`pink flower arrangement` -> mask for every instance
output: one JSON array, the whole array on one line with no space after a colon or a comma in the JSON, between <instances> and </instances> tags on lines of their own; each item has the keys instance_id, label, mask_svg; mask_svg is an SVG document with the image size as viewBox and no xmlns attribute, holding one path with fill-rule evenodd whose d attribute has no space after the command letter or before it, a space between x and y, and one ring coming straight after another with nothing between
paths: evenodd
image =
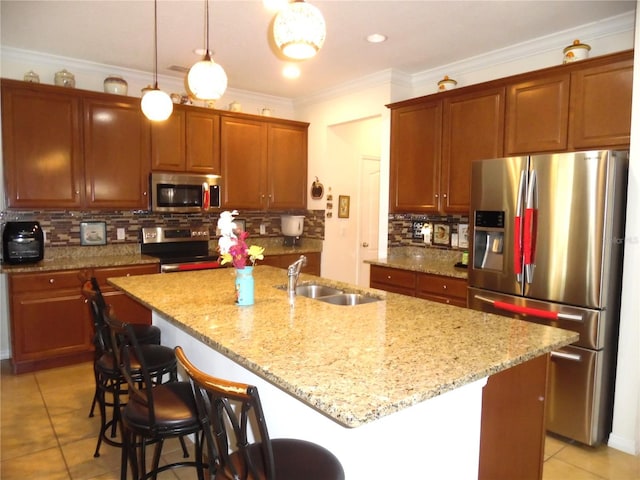
<instances>
[{"instance_id":1,"label":"pink flower arrangement","mask_svg":"<svg viewBox=\"0 0 640 480\"><path fill-rule=\"evenodd\" d=\"M218 248L221 255L221 264L230 263L237 269L244 269L247 265L247 260L251 260L251 266L255 265L256 260L264 258L264 248L255 245L247 246L245 239L250 235L243 230L236 234L236 225L233 221L234 216L239 213L235 210L231 212L223 212L218 221L218 227L222 233L218 243Z\"/></svg>"}]
</instances>

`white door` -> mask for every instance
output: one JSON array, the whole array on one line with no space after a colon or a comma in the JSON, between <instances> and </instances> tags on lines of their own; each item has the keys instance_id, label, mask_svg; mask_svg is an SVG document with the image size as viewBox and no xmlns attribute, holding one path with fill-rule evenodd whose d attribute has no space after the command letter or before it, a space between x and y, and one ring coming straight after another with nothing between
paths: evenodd
<instances>
[{"instance_id":1,"label":"white door","mask_svg":"<svg viewBox=\"0 0 640 480\"><path fill-rule=\"evenodd\" d=\"M363 262L366 260L378 258L378 236L380 176L380 157L362 156L360 164L360 196L358 217L359 223L357 263L358 267L357 274L357 285L364 287L369 287L370 278L369 277L370 265Z\"/></svg>"}]
</instances>

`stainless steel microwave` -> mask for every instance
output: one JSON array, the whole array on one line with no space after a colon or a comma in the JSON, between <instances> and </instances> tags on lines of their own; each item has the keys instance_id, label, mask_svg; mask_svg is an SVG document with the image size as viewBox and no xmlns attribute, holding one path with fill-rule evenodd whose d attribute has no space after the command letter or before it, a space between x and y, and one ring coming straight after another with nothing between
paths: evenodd
<instances>
[{"instance_id":1,"label":"stainless steel microwave","mask_svg":"<svg viewBox=\"0 0 640 480\"><path fill-rule=\"evenodd\" d=\"M205 212L212 208L220 208L220 189L219 182L221 177L217 175L186 174L163 172L152 172L151 177L151 207L153 212L182 213L190 213Z\"/></svg>"}]
</instances>

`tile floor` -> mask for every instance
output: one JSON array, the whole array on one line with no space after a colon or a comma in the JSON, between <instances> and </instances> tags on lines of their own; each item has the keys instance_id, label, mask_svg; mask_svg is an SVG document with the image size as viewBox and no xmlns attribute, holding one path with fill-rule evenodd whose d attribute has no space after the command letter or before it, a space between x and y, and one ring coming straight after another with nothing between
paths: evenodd
<instances>
[{"instance_id":1,"label":"tile floor","mask_svg":"<svg viewBox=\"0 0 640 480\"><path fill-rule=\"evenodd\" d=\"M106 445L102 445L100 458L92 457L99 428L99 417L88 418L88 412L93 394L93 377L91 363L42 371L31 374L12 375L8 361L1 361L0 366L0 479L5 480L45 479L50 480L117 480L119 476L119 449ZM604 446L595 449L563 442L559 439L549 436L546 441L543 480L640 480L640 456L632 456ZM179 469L162 473L158 479L196 479L194 469ZM180 455L179 446L176 442L165 446L165 460L173 461Z\"/></svg>"}]
</instances>

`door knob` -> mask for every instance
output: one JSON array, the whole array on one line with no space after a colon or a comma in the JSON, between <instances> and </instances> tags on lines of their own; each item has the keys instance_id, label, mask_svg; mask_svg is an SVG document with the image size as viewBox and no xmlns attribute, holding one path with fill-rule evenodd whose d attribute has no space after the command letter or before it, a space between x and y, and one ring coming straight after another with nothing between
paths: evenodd
<instances>
[{"instance_id":1,"label":"door knob","mask_svg":"<svg viewBox=\"0 0 640 480\"><path fill-rule=\"evenodd\" d=\"M363 242L362 245L362 247L366 247L365 248L369 246L368 242Z\"/></svg>"}]
</instances>

